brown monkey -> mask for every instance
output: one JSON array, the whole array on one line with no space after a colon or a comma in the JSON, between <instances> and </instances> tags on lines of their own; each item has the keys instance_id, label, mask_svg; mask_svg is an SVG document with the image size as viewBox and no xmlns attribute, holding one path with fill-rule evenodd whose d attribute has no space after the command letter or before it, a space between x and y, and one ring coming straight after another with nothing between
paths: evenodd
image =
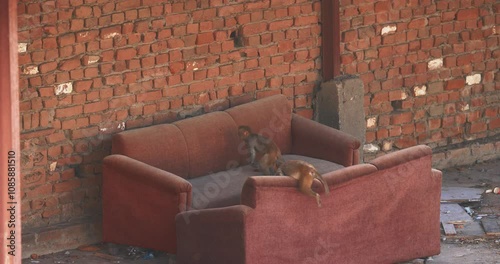
<instances>
[{"instance_id":1,"label":"brown monkey","mask_svg":"<svg viewBox=\"0 0 500 264\"><path fill-rule=\"evenodd\" d=\"M261 171L263 173L267 175L274 175L277 171L278 166L278 162L283 162L280 150L273 140L252 132L251 128L247 126L239 126L238 132L240 139L244 140L248 149L250 153L250 162L253 167L258 167ZM257 165L256 158L257 154L259 154L258 164Z\"/></svg>"},{"instance_id":2,"label":"brown monkey","mask_svg":"<svg viewBox=\"0 0 500 264\"><path fill-rule=\"evenodd\" d=\"M313 191L311 188L314 179L318 179L322 184L324 188L325 194L329 193L328 185L321 175L317 171L314 166L304 161L296 160L290 160L283 163L279 168L277 174L280 175L286 175L298 180L298 185L299 191L311 197L315 197L319 208L321 206L321 202L319 194Z\"/></svg>"}]
</instances>

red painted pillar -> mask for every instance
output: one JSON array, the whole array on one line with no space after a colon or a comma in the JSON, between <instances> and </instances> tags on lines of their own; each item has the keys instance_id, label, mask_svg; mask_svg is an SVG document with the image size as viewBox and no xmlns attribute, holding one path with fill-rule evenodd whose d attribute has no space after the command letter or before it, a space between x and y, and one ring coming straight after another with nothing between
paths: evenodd
<instances>
[{"instance_id":1,"label":"red painted pillar","mask_svg":"<svg viewBox=\"0 0 500 264\"><path fill-rule=\"evenodd\" d=\"M339 4L339 0L323 0L321 3L321 17L322 45L322 66L323 82L327 82L340 75L340 33Z\"/></svg>"},{"instance_id":2,"label":"red painted pillar","mask_svg":"<svg viewBox=\"0 0 500 264\"><path fill-rule=\"evenodd\" d=\"M4 264L21 263L21 190L20 163L19 91L17 24L17 0L0 0L0 7L0 259L0 264Z\"/></svg>"}]
</instances>

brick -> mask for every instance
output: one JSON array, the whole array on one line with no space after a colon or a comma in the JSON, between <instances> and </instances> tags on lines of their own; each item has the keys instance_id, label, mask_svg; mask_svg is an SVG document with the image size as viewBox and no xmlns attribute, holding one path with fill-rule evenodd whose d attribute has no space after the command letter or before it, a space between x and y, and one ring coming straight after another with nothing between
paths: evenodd
<instances>
[{"instance_id":1,"label":"brick","mask_svg":"<svg viewBox=\"0 0 500 264\"><path fill-rule=\"evenodd\" d=\"M496 108L487 108L486 110L485 108L484 116L487 117L497 117L498 113L498 109Z\"/></svg>"},{"instance_id":2,"label":"brick","mask_svg":"<svg viewBox=\"0 0 500 264\"><path fill-rule=\"evenodd\" d=\"M377 13L386 12L390 10L390 1L377 1L376 3L375 1L374 9L375 13Z\"/></svg>"},{"instance_id":3,"label":"brick","mask_svg":"<svg viewBox=\"0 0 500 264\"><path fill-rule=\"evenodd\" d=\"M81 66L80 58L72 58L74 59L66 60L60 63L59 69L65 71L71 70L77 68Z\"/></svg>"},{"instance_id":4,"label":"brick","mask_svg":"<svg viewBox=\"0 0 500 264\"><path fill-rule=\"evenodd\" d=\"M378 49L379 55L380 58L389 57L393 55L393 47L391 46L387 46L385 47L381 47Z\"/></svg>"},{"instance_id":5,"label":"brick","mask_svg":"<svg viewBox=\"0 0 500 264\"><path fill-rule=\"evenodd\" d=\"M60 108L56 109L55 114L56 117L58 118L62 118L74 116L81 114L83 110L83 107L80 105L76 105L78 106L72 106L64 108Z\"/></svg>"},{"instance_id":6,"label":"brick","mask_svg":"<svg viewBox=\"0 0 500 264\"><path fill-rule=\"evenodd\" d=\"M423 28L428 24L428 20L425 18L416 18L409 22L408 27L408 29L419 29Z\"/></svg>"},{"instance_id":7,"label":"brick","mask_svg":"<svg viewBox=\"0 0 500 264\"><path fill-rule=\"evenodd\" d=\"M475 122L477 123L472 123L470 127L470 133L474 134L477 133L483 132L487 130L487 124L484 122Z\"/></svg>"},{"instance_id":8,"label":"brick","mask_svg":"<svg viewBox=\"0 0 500 264\"><path fill-rule=\"evenodd\" d=\"M123 83L123 75L121 74L114 74L116 75L112 75L105 77L105 84L108 85L114 85Z\"/></svg>"},{"instance_id":9,"label":"brick","mask_svg":"<svg viewBox=\"0 0 500 264\"><path fill-rule=\"evenodd\" d=\"M133 48L124 48L126 49L121 49L116 51L116 59L119 60L130 60L136 56L137 54L137 50Z\"/></svg>"},{"instance_id":10,"label":"brick","mask_svg":"<svg viewBox=\"0 0 500 264\"><path fill-rule=\"evenodd\" d=\"M411 112L407 112L405 113L401 113L392 115L391 118L391 124L396 125L400 124L404 124L409 123L413 121L413 113Z\"/></svg>"},{"instance_id":11,"label":"brick","mask_svg":"<svg viewBox=\"0 0 500 264\"><path fill-rule=\"evenodd\" d=\"M385 91L381 91L383 92L374 93L371 99L371 104L378 104L380 103L389 101L389 93Z\"/></svg>"},{"instance_id":12,"label":"brick","mask_svg":"<svg viewBox=\"0 0 500 264\"><path fill-rule=\"evenodd\" d=\"M94 56L96 55L92 56L86 55L82 57L82 64L86 66L89 65L99 62L100 58L100 56Z\"/></svg>"},{"instance_id":13,"label":"brick","mask_svg":"<svg viewBox=\"0 0 500 264\"><path fill-rule=\"evenodd\" d=\"M294 23L295 22L291 19L286 19L288 20L284 20L273 22L272 21L269 25L269 29L270 31L274 31L286 29L290 28Z\"/></svg>"},{"instance_id":14,"label":"brick","mask_svg":"<svg viewBox=\"0 0 500 264\"><path fill-rule=\"evenodd\" d=\"M445 116L444 118L443 116L442 122L442 126L443 128L447 128L454 127L455 125L455 118L452 116Z\"/></svg>"},{"instance_id":15,"label":"brick","mask_svg":"<svg viewBox=\"0 0 500 264\"><path fill-rule=\"evenodd\" d=\"M95 40L99 35L99 31L97 30L87 30L89 31L84 31L77 33L76 34L76 42L80 43L81 42L86 42Z\"/></svg>"},{"instance_id":16,"label":"brick","mask_svg":"<svg viewBox=\"0 0 500 264\"><path fill-rule=\"evenodd\" d=\"M277 76L285 74L290 72L290 65L286 64L282 65L279 65L271 66L265 69L265 76L268 77L273 76Z\"/></svg>"},{"instance_id":17,"label":"brick","mask_svg":"<svg viewBox=\"0 0 500 264\"><path fill-rule=\"evenodd\" d=\"M182 71L184 71L185 67L184 62L173 62L175 63L170 63L169 68L169 69L172 74L176 74Z\"/></svg>"},{"instance_id":18,"label":"brick","mask_svg":"<svg viewBox=\"0 0 500 264\"><path fill-rule=\"evenodd\" d=\"M114 97L110 100L109 104L109 108L111 109L115 109L117 108L130 106L136 102L136 98L135 95L128 95L126 96Z\"/></svg>"},{"instance_id":19,"label":"brick","mask_svg":"<svg viewBox=\"0 0 500 264\"><path fill-rule=\"evenodd\" d=\"M190 18L191 17L186 14L173 14L169 15L166 15L165 18L167 25L183 24L189 22Z\"/></svg>"},{"instance_id":20,"label":"brick","mask_svg":"<svg viewBox=\"0 0 500 264\"><path fill-rule=\"evenodd\" d=\"M464 87L465 85L465 79L459 78L461 79L455 79L447 81L445 86L445 90L449 90L460 89Z\"/></svg>"},{"instance_id":21,"label":"brick","mask_svg":"<svg viewBox=\"0 0 500 264\"><path fill-rule=\"evenodd\" d=\"M82 81L76 81L73 86L74 90L79 93L82 92L90 90L92 86L93 82L92 80L86 80Z\"/></svg>"},{"instance_id":22,"label":"brick","mask_svg":"<svg viewBox=\"0 0 500 264\"><path fill-rule=\"evenodd\" d=\"M39 66L39 69L40 73L47 73L52 71L56 69L58 65L57 62L54 61L50 62L44 63Z\"/></svg>"},{"instance_id":23,"label":"brick","mask_svg":"<svg viewBox=\"0 0 500 264\"><path fill-rule=\"evenodd\" d=\"M239 77L241 81L257 80L258 79L264 78L264 70L258 69L254 70L240 73L240 77Z\"/></svg>"},{"instance_id":24,"label":"brick","mask_svg":"<svg viewBox=\"0 0 500 264\"><path fill-rule=\"evenodd\" d=\"M74 140L84 138L88 138L96 136L99 132L98 127L88 127L90 128L86 128L74 130L71 131L71 139Z\"/></svg>"},{"instance_id":25,"label":"brick","mask_svg":"<svg viewBox=\"0 0 500 264\"><path fill-rule=\"evenodd\" d=\"M220 87L230 85L234 85L240 82L240 79L238 75L233 75L235 76L230 76L223 78L219 80L218 79L217 86Z\"/></svg>"},{"instance_id":26,"label":"brick","mask_svg":"<svg viewBox=\"0 0 500 264\"><path fill-rule=\"evenodd\" d=\"M247 24L243 26L241 31L243 35L244 36L248 36L262 33L266 31L267 29L267 23L261 22L259 23L255 23Z\"/></svg>"},{"instance_id":27,"label":"brick","mask_svg":"<svg viewBox=\"0 0 500 264\"><path fill-rule=\"evenodd\" d=\"M214 18L217 14L217 10L215 8L211 8L209 9L205 9L201 10L191 11L191 15L193 20L196 21L206 21Z\"/></svg>"},{"instance_id":28,"label":"brick","mask_svg":"<svg viewBox=\"0 0 500 264\"><path fill-rule=\"evenodd\" d=\"M479 15L479 10L476 8L472 8L474 9L463 9L458 11L456 16L457 20L461 21L462 20L468 20L477 19Z\"/></svg>"},{"instance_id":29,"label":"brick","mask_svg":"<svg viewBox=\"0 0 500 264\"><path fill-rule=\"evenodd\" d=\"M498 117L491 119L489 125L489 129L492 130L500 128L500 118Z\"/></svg>"},{"instance_id":30,"label":"brick","mask_svg":"<svg viewBox=\"0 0 500 264\"><path fill-rule=\"evenodd\" d=\"M137 95L137 102L152 101L154 101L160 99L162 96L162 92L159 90L155 90L157 91L151 91L146 93L142 93Z\"/></svg>"},{"instance_id":31,"label":"brick","mask_svg":"<svg viewBox=\"0 0 500 264\"><path fill-rule=\"evenodd\" d=\"M213 80L208 80L206 81L199 82L197 83L193 83L189 85L189 93L194 93L211 90L215 88L215 85Z\"/></svg>"},{"instance_id":32,"label":"brick","mask_svg":"<svg viewBox=\"0 0 500 264\"><path fill-rule=\"evenodd\" d=\"M173 49L179 48L183 48L185 45L184 41L180 39L174 38L172 38L167 40L167 44L168 48Z\"/></svg>"},{"instance_id":33,"label":"brick","mask_svg":"<svg viewBox=\"0 0 500 264\"><path fill-rule=\"evenodd\" d=\"M141 59L141 64L142 68L150 68L154 66L155 64L155 58L152 56L148 57L146 57Z\"/></svg>"},{"instance_id":34,"label":"brick","mask_svg":"<svg viewBox=\"0 0 500 264\"><path fill-rule=\"evenodd\" d=\"M312 16L302 16L294 18L294 26L304 26L318 23L318 16L314 15L310 15Z\"/></svg>"},{"instance_id":35,"label":"brick","mask_svg":"<svg viewBox=\"0 0 500 264\"><path fill-rule=\"evenodd\" d=\"M417 145L417 140L412 136L406 137L399 139L397 139L394 144L396 147L401 149L406 148Z\"/></svg>"},{"instance_id":36,"label":"brick","mask_svg":"<svg viewBox=\"0 0 500 264\"><path fill-rule=\"evenodd\" d=\"M23 199L30 199L42 197L46 197L48 195L52 193L52 185L50 184L46 184L44 185L37 186L33 188L31 188L28 192L27 191L23 197Z\"/></svg>"},{"instance_id":37,"label":"brick","mask_svg":"<svg viewBox=\"0 0 500 264\"><path fill-rule=\"evenodd\" d=\"M69 33L64 35L63 35L59 37L58 38L59 45L62 47L62 46L66 46L74 44L76 39L74 33Z\"/></svg>"},{"instance_id":38,"label":"brick","mask_svg":"<svg viewBox=\"0 0 500 264\"><path fill-rule=\"evenodd\" d=\"M107 109L108 109L108 101L98 101L100 102L89 103L84 105L84 112L85 114L90 113L101 112Z\"/></svg>"},{"instance_id":39,"label":"brick","mask_svg":"<svg viewBox=\"0 0 500 264\"><path fill-rule=\"evenodd\" d=\"M401 90L394 90L389 92L389 101L403 100L407 98L408 96L406 92Z\"/></svg>"},{"instance_id":40,"label":"brick","mask_svg":"<svg viewBox=\"0 0 500 264\"><path fill-rule=\"evenodd\" d=\"M132 0L125 0L127 1L118 2L116 5L115 9L116 11L120 11L130 9L135 9L139 8L141 4L140 1Z\"/></svg>"},{"instance_id":41,"label":"brick","mask_svg":"<svg viewBox=\"0 0 500 264\"><path fill-rule=\"evenodd\" d=\"M92 8L88 6L80 6L76 8L74 13L76 18L87 18L92 16Z\"/></svg>"},{"instance_id":42,"label":"brick","mask_svg":"<svg viewBox=\"0 0 500 264\"><path fill-rule=\"evenodd\" d=\"M197 35L196 44L198 45L202 45L211 43L215 40L214 38L214 34L211 32L207 33L201 33Z\"/></svg>"},{"instance_id":43,"label":"brick","mask_svg":"<svg viewBox=\"0 0 500 264\"><path fill-rule=\"evenodd\" d=\"M80 187L81 183L79 180L75 179L75 180L68 181L55 184L54 185L54 192L57 193L64 192L68 192Z\"/></svg>"},{"instance_id":44,"label":"brick","mask_svg":"<svg viewBox=\"0 0 500 264\"><path fill-rule=\"evenodd\" d=\"M259 99L267 97L274 95L281 94L280 90L266 90L264 91L257 91L256 96L257 99Z\"/></svg>"},{"instance_id":45,"label":"brick","mask_svg":"<svg viewBox=\"0 0 500 264\"><path fill-rule=\"evenodd\" d=\"M312 94L315 87L314 84L300 84L302 85L297 85L294 89L295 95L308 95Z\"/></svg>"},{"instance_id":46,"label":"brick","mask_svg":"<svg viewBox=\"0 0 500 264\"><path fill-rule=\"evenodd\" d=\"M66 139L65 134L62 132L56 132L58 133L54 133L46 137L48 143L56 143L62 141Z\"/></svg>"}]
</instances>

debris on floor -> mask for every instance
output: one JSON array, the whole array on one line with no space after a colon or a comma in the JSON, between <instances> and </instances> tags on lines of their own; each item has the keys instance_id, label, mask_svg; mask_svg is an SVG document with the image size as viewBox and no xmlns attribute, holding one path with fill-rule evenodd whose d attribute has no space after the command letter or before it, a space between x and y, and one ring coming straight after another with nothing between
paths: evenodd
<instances>
[{"instance_id":1,"label":"debris on floor","mask_svg":"<svg viewBox=\"0 0 500 264\"><path fill-rule=\"evenodd\" d=\"M442 187L440 219L445 236L457 236L463 238L476 238L486 236L500 236L500 228L498 215L480 213L476 210L481 208L482 199L484 195L494 195L495 191L479 188L455 187Z\"/></svg>"},{"instance_id":2,"label":"debris on floor","mask_svg":"<svg viewBox=\"0 0 500 264\"><path fill-rule=\"evenodd\" d=\"M22 263L27 264L35 263L40 264L51 264L55 263L62 264L78 264L89 263L102 264L106 263L123 264L135 263L148 264L175 264L175 256L166 253L143 248L109 243L99 243L101 244L89 245L82 245L76 249L64 251L59 253L40 256L33 253L29 259L24 259Z\"/></svg>"}]
</instances>

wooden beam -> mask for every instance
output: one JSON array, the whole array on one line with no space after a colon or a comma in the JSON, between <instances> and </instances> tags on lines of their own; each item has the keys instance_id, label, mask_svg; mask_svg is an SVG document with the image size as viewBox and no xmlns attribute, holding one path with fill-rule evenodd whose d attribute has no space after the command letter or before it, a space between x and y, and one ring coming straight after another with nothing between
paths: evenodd
<instances>
[{"instance_id":1,"label":"wooden beam","mask_svg":"<svg viewBox=\"0 0 500 264\"><path fill-rule=\"evenodd\" d=\"M442 222L440 223L442 224L445 235L455 235L457 234L456 229L455 229L453 224L449 224Z\"/></svg>"},{"instance_id":2,"label":"wooden beam","mask_svg":"<svg viewBox=\"0 0 500 264\"><path fill-rule=\"evenodd\" d=\"M0 123L0 214L1 218L0 223L0 263L5 264L21 263L21 182L19 161L20 161L19 90L17 20L17 0L1 0L0 5Z\"/></svg>"},{"instance_id":3,"label":"wooden beam","mask_svg":"<svg viewBox=\"0 0 500 264\"><path fill-rule=\"evenodd\" d=\"M339 0L323 0L321 3L321 21L322 43L322 66L323 82L327 82L340 75L340 30L339 7Z\"/></svg>"}]
</instances>

